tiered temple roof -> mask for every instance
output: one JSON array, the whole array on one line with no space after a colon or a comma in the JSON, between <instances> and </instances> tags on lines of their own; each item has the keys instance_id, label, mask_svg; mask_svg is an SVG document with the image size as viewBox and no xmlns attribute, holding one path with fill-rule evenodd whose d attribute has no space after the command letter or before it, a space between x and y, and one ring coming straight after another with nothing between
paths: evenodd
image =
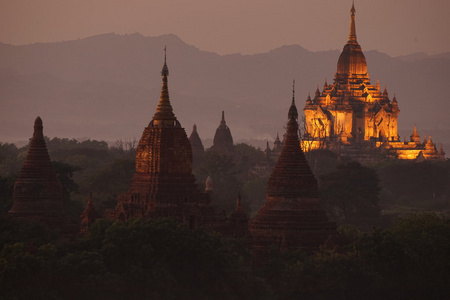
<instances>
[{"instance_id":1,"label":"tiered temple roof","mask_svg":"<svg viewBox=\"0 0 450 300\"><path fill-rule=\"evenodd\" d=\"M63 207L63 198L62 185L58 179L50 159L45 142L43 132L43 123L40 117L37 117L34 123L34 132L24 164L14 185L13 198L13 203L11 208L8 213L9 216L36 221L59 231L63 234L71 234L75 233L76 229L74 225L70 223L69 219Z\"/></svg>"},{"instance_id":2,"label":"tiered temple roof","mask_svg":"<svg viewBox=\"0 0 450 300\"><path fill-rule=\"evenodd\" d=\"M326 80L322 91L317 87L313 100L309 94L304 108L306 126L302 141L302 148L306 151L318 149L328 149L336 152L340 155L349 157L362 162L375 160L383 150L389 156L405 159L415 159L420 151L425 150L425 143L421 146L417 139L416 128L412 137L417 146L402 143L398 134L398 116L400 111L396 95L391 101L386 86L382 92L379 82L375 85L371 84L365 57L357 40L355 18L355 9L354 4L351 9L351 19L348 39L338 60L336 73L332 84L328 84ZM422 153L426 159L434 159L438 157L437 152L430 151Z\"/></svg>"},{"instance_id":3,"label":"tiered temple roof","mask_svg":"<svg viewBox=\"0 0 450 300\"><path fill-rule=\"evenodd\" d=\"M110 213L110 217L124 220L136 217L151 218L167 217L189 225L192 229L199 226L221 231L220 227L225 225L224 216L218 216L210 205L210 199L207 194L200 192L197 188L192 170L192 154L191 145L184 130L174 114L170 102L168 88L168 69L165 58L162 74L162 88L158 106L155 114L147 127L145 128L136 151L136 169L129 191L118 197L118 203L114 211Z\"/></svg>"},{"instance_id":4,"label":"tiered temple roof","mask_svg":"<svg viewBox=\"0 0 450 300\"><path fill-rule=\"evenodd\" d=\"M337 236L335 223L329 222L325 212L318 203L318 187L317 182L307 162L299 143L298 126L298 113L293 99L288 115L288 122L282 151L279 159L268 181L265 204L258 212L255 218L249 222L249 230L253 254L256 260L263 259L271 247L275 245L284 251L296 250L300 248L308 252L316 250L329 239Z\"/></svg>"},{"instance_id":5,"label":"tiered temple roof","mask_svg":"<svg viewBox=\"0 0 450 300\"><path fill-rule=\"evenodd\" d=\"M322 93L317 89L314 98L308 97L304 109L306 120L306 126L304 142L309 141L309 145L304 145L306 150L320 148L322 143L338 140L346 144L362 141L368 141L373 138L394 141L398 141L397 122L399 110L396 99L391 101L386 89L382 92L379 87L379 83L375 86L370 83L366 60L361 48L357 41L355 19L355 9L352 5L350 31L348 39L338 60L336 73L332 84L327 84L326 79Z\"/></svg>"}]
</instances>

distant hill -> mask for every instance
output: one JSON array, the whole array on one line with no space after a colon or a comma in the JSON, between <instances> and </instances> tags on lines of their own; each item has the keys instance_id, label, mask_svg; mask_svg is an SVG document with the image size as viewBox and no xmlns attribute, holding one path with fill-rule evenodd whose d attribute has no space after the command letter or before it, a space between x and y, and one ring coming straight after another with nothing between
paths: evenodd
<instances>
[{"instance_id":1,"label":"distant hill","mask_svg":"<svg viewBox=\"0 0 450 300\"><path fill-rule=\"evenodd\" d=\"M220 121L221 111L225 110L226 121L236 141L244 139L273 140L277 132L282 133L292 95L292 79L296 80L295 95L299 111L303 108L308 92L314 93L317 85L322 89L325 78L332 83L340 50L317 52L311 52L297 45L284 46L265 53L250 55L221 55L203 51L185 43L173 34L156 37L145 37L139 34L123 35L105 34L78 40L54 43L42 43L19 46L0 44L0 141L14 141L28 139L32 133L32 125L37 114L43 118L45 134L51 137L86 137L108 140L123 138L139 137L153 115L158 101L161 85L160 73L164 55L163 48L167 44L167 62L170 70L169 83L170 98L176 115L189 135L193 124L197 124L200 136L204 139L212 138ZM408 132L415 123L422 132L440 132L432 140L450 143L450 120L447 116L450 105L446 94L450 79L450 52L432 56L421 54L394 58L376 51L364 51L373 84L378 78L382 87L387 86L391 98L396 94L400 107L399 128Z\"/></svg>"}]
</instances>

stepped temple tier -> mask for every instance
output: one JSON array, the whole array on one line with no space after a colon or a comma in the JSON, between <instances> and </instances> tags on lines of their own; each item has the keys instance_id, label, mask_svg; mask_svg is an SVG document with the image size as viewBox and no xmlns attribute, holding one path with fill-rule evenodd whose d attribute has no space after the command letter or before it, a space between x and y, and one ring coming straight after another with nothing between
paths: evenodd
<instances>
[{"instance_id":1,"label":"stepped temple tier","mask_svg":"<svg viewBox=\"0 0 450 300\"><path fill-rule=\"evenodd\" d=\"M305 132L301 142L304 152L316 149L328 149L360 161L371 160L383 153L389 157L397 157L401 159L414 159L421 157L428 159L444 159L444 157L436 151L436 147L427 146L423 143L419 143L411 138L411 142L401 141L398 132L398 118L400 110L396 96L390 99L386 87L382 92L378 80L376 85L371 84L365 57L360 46L357 41L355 19L355 9L353 4L351 11L350 31L348 39L338 60L336 73L332 84L328 84L326 79L322 91L320 91L318 85L313 98L309 94L304 108L305 120Z\"/></svg>"},{"instance_id":2,"label":"stepped temple tier","mask_svg":"<svg viewBox=\"0 0 450 300\"><path fill-rule=\"evenodd\" d=\"M40 117L37 117L34 123L34 132L24 164L14 185L12 206L8 213L9 216L16 218L32 220L44 224L50 228L58 231L63 235L72 235L77 231L76 226L70 222L68 217L63 207L63 195L62 186L57 176L50 159L45 142L43 132L43 123Z\"/></svg>"},{"instance_id":3,"label":"stepped temple tier","mask_svg":"<svg viewBox=\"0 0 450 300\"><path fill-rule=\"evenodd\" d=\"M254 219L249 221L250 244L255 261L263 261L273 246L277 247L282 251L290 251L298 249L302 249L307 252L313 252L326 242L338 241L339 236L336 230L336 224L329 221L324 210L320 206L318 198L318 184L307 162L304 154L300 146L298 131L299 127L297 122L298 114L293 97L288 116L288 121L282 150L274 169L268 180L266 194L266 201L264 205L258 212Z\"/></svg>"},{"instance_id":4,"label":"stepped temple tier","mask_svg":"<svg viewBox=\"0 0 450 300\"><path fill-rule=\"evenodd\" d=\"M208 194L200 192L197 188L192 170L193 161L191 144L184 129L174 114L169 98L168 83L169 70L165 58L162 73L162 87L159 101L154 116L145 129L137 147L135 162L135 171L130 188L126 193L118 196L116 209L107 213L109 217L124 220L137 217L144 218L171 218L187 225L191 228L201 227L220 232L227 231L226 216L222 214L216 214L210 203L211 201Z\"/></svg>"}]
</instances>

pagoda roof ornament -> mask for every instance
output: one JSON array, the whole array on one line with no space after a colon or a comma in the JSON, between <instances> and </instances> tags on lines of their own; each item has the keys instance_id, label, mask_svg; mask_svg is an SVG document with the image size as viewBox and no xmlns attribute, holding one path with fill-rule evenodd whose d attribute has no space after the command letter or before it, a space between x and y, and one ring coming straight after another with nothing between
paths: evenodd
<instances>
[{"instance_id":1,"label":"pagoda roof ornament","mask_svg":"<svg viewBox=\"0 0 450 300\"><path fill-rule=\"evenodd\" d=\"M354 2L353 2L351 10L351 20L350 31L348 39L348 42L352 43L356 43L357 39L356 38L356 34L355 17L355 13L356 11L354 6Z\"/></svg>"},{"instance_id":2,"label":"pagoda roof ornament","mask_svg":"<svg viewBox=\"0 0 450 300\"><path fill-rule=\"evenodd\" d=\"M291 106L289 110L288 117L290 119L298 120L298 112L295 103L295 80L293 80L293 93Z\"/></svg>"},{"instance_id":3,"label":"pagoda roof ornament","mask_svg":"<svg viewBox=\"0 0 450 300\"><path fill-rule=\"evenodd\" d=\"M366 80L368 80L367 63L364 55L360 46L357 41L356 35L355 14L355 8L353 3L351 10L351 19L350 30L347 43L344 46L344 48L339 58L335 80L340 83L347 83L350 77L358 76L362 76Z\"/></svg>"},{"instance_id":4,"label":"pagoda roof ornament","mask_svg":"<svg viewBox=\"0 0 450 300\"><path fill-rule=\"evenodd\" d=\"M158 126L167 126L171 127L175 126L179 126L179 124L176 120L170 101L168 87L168 79L167 79L169 72L167 65L166 58L166 46L164 49L165 54L164 57L164 64L161 72L162 80L162 85L160 97L156 112L153 117L153 125Z\"/></svg>"},{"instance_id":5,"label":"pagoda roof ornament","mask_svg":"<svg viewBox=\"0 0 450 300\"><path fill-rule=\"evenodd\" d=\"M163 68L161 72L161 75L166 77L169 76L169 72L166 61L166 57L167 49L165 45L164 52L164 63Z\"/></svg>"}]
</instances>

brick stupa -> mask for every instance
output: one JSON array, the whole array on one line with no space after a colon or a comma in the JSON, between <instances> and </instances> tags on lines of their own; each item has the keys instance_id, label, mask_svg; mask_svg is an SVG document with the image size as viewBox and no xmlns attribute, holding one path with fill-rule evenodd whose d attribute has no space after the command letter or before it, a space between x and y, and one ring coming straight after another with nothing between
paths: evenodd
<instances>
[{"instance_id":1,"label":"brick stupa","mask_svg":"<svg viewBox=\"0 0 450 300\"><path fill-rule=\"evenodd\" d=\"M262 261L268 254L270 249L275 246L282 251L289 251L301 249L309 253L319 249L328 239L337 237L336 224L328 221L326 213L321 207L318 200L318 184L310 168L300 147L298 131L299 127L297 122L298 114L293 97L292 104L289 110L287 128L284 138L284 144L280 156L267 184L266 201L264 205L258 212L254 219L249 222L250 243L255 261Z\"/></svg>"},{"instance_id":2,"label":"brick stupa","mask_svg":"<svg viewBox=\"0 0 450 300\"><path fill-rule=\"evenodd\" d=\"M62 185L58 179L50 159L45 142L43 132L43 123L40 117L37 117L34 124L34 132L24 164L14 185L12 206L8 213L11 217L35 221L45 225L50 228L59 231L63 234L70 234L76 231L75 225L71 224L63 207L63 196Z\"/></svg>"},{"instance_id":3,"label":"brick stupa","mask_svg":"<svg viewBox=\"0 0 450 300\"><path fill-rule=\"evenodd\" d=\"M208 195L199 191L195 183L196 179L192 173L192 149L185 131L175 116L170 102L168 88L168 79L169 71L165 59L162 73L162 87L158 106L154 115L148 126L144 130L136 151L135 171L129 191L118 197L118 202L114 211L110 213L110 217L123 220L137 217L144 218L171 218L182 223L188 224L190 228L201 227L218 231L223 231L226 224L226 215L216 215L214 210L210 205L210 199Z\"/></svg>"}]
</instances>

